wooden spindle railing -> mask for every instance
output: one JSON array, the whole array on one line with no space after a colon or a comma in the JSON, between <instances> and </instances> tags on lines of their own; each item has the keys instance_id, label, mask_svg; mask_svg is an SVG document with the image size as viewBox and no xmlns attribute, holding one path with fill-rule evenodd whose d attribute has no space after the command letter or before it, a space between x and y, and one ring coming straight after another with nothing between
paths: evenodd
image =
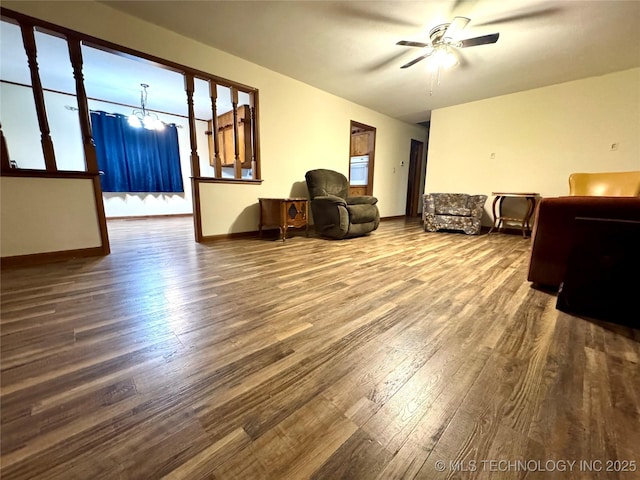
<instances>
[{"instance_id":1,"label":"wooden spindle railing","mask_svg":"<svg viewBox=\"0 0 640 480\"><path fill-rule=\"evenodd\" d=\"M215 178L222 178L222 164L220 156L220 149L218 131L217 104L217 85L215 81L209 79L209 85L211 102L212 112L212 141L214 148L214 158Z\"/></svg>"},{"instance_id":2,"label":"wooden spindle railing","mask_svg":"<svg viewBox=\"0 0 640 480\"><path fill-rule=\"evenodd\" d=\"M27 56L38 123L41 135L41 141L46 171L57 171L54 149L47 117L43 90L41 82L37 60L37 51L33 25L20 23L20 27L22 35L24 48Z\"/></svg>"},{"instance_id":3,"label":"wooden spindle railing","mask_svg":"<svg viewBox=\"0 0 640 480\"><path fill-rule=\"evenodd\" d=\"M240 149L238 127L238 91L235 87L231 87L231 96L233 111L233 127L234 149L234 166L235 178L239 179L242 178L242 161L240 158Z\"/></svg>"},{"instance_id":4,"label":"wooden spindle railing","mask_svg":"<svg viewBox=\"0 0 640 480\"><path fill-rule=\"evenodd\" d=\"M84 84L83 67L83 62L80 39L76 38L67 38L68 48L75 81L77 102L78 106L78 115L79 119L87 172L98 173L99 171L94 140L92 134L90 115L87 96Z\"/></svg>"},{"instance_id":5,"label":"wooden spindle railing","mask_svg":"<svg viewBox=\"0 0 640 480\"><path fill-rule=\"evenodd\" d=\"M185 89L187 97L188 117L189 132L191 155L190 155L192 171L192 177L200 177L200 168L199 157L197 151L197 138L196 123L194 109L194 102L193 98L194 94L194 75L186 73L185 76Z\"/></svg>"}]
</instances>

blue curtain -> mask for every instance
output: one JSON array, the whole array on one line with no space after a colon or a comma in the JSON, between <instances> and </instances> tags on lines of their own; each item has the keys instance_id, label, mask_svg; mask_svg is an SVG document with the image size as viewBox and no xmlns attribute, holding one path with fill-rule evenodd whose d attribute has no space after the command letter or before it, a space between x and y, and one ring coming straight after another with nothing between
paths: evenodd
<instances>
[{"instance_id":1,"label":"blue curtain","mask_svg":"<svg viewBox=\"0 0 640 480\"><path fill-rule=\"evenodd\" d=\"M96 152L99 169L104 173L101 177L102 190L106 192L171 192L184 192L180 163L177 129L174 124L167 125L163 131L150 130L130 126L126 116L119 114L112 114L100 111L91 111L93 137L96 147Z\"/></svg>"}]
</instances>

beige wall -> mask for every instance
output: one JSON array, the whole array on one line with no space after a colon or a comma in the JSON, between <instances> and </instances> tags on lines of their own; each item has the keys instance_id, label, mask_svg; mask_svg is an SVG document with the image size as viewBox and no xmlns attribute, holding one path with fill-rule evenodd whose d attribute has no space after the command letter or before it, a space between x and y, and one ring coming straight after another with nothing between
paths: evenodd
<instances>
[{"instance_id":1,"label":"beige wall","mask_svg":"<svg viewBox=\"0 0 640 480\"><path fill-rule=\"evenodd\" d=\"M1 177L0 182L0 211L1 215L0 232L1 257L97 247L101 247L101 239L94 198L93 181L89 179L62 179Z\"/></svg>"},{"instance_id":2,"label":"beige wall","mask_svg":"<svg viewBox=\"0 0 640 480\"><path fill-rule=\"evenodd\" d=\"M640 68L594 77L436 110L432 114L425 192L464 192L490 195L492 191L537 191L543 196L558 196L568 194L568 175L573 172L619 171L640 170ZM609 150L612 143L618 143L618 150ZM490 209L490 200L484 210Z\"/></svg>"},{"instance_id":3,"label":"beige wall","mask_svg":"<svg viewBox=\"0 0 640 480\"><path fill-rule=\"evenodd\" d=\"M300 189L306 171L315 168L330 168L348 174L349 148L349 121L353 120L376 127L377 131L374 195L378 196L381 216L404 215L411 137L426 142L426 128L401 122L200 43L116 11L103 4L88 2L21 2L5 1L2 6L48 21L257 88L260 93L260 128L263 184L259 186L210 184L202 186L203 235L210 235L256 230L258 222L257 197L286 196Z\"/></svg>"}]
</instances>

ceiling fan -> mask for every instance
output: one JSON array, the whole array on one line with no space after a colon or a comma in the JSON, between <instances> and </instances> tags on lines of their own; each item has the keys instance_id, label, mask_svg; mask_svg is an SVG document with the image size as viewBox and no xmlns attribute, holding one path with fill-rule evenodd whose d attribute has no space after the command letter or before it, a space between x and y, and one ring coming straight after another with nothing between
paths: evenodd
<instances>
[{"instance_id":1,"label":"ceiling fan","mask_svg":"<svg viewBox=\"0 0 640 480\"><path fill-rule=\"evenodd\" d=\"M422 55L401 66L401 68L408 68L424 59L432 56L437 58L436 67L441 66L447 68L458 62L453 52L453 48L463 48L496 43L499 37L499 33L495 33L461 40L456 40L458 33L463 30L470 21L467 17L455 16L451 22L438 25L430 30L429 35L429 43L401 40L396 45L424 48L425 49Z\"/></svg>"}]
</instances>

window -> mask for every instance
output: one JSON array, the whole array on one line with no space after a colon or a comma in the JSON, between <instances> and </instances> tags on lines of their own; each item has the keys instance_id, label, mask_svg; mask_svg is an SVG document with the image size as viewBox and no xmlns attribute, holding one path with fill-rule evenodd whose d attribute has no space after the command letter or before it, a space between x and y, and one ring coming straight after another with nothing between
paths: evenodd
<instances>
[{"instance_id":1,"label":"window","mask_svg":"<svg viewBox=\"0 0 640 480\"><path fill-rule=\"evenodd\" d=\"M92 125L98 163L101 173L101 183L103 192L184 192L180 164L180 156L177 129L174 124L164 125L163 129L157 130L131 126L128 117L121 114L111 114L104 112L91 112Z\"/></svg>"}]
</instances>

